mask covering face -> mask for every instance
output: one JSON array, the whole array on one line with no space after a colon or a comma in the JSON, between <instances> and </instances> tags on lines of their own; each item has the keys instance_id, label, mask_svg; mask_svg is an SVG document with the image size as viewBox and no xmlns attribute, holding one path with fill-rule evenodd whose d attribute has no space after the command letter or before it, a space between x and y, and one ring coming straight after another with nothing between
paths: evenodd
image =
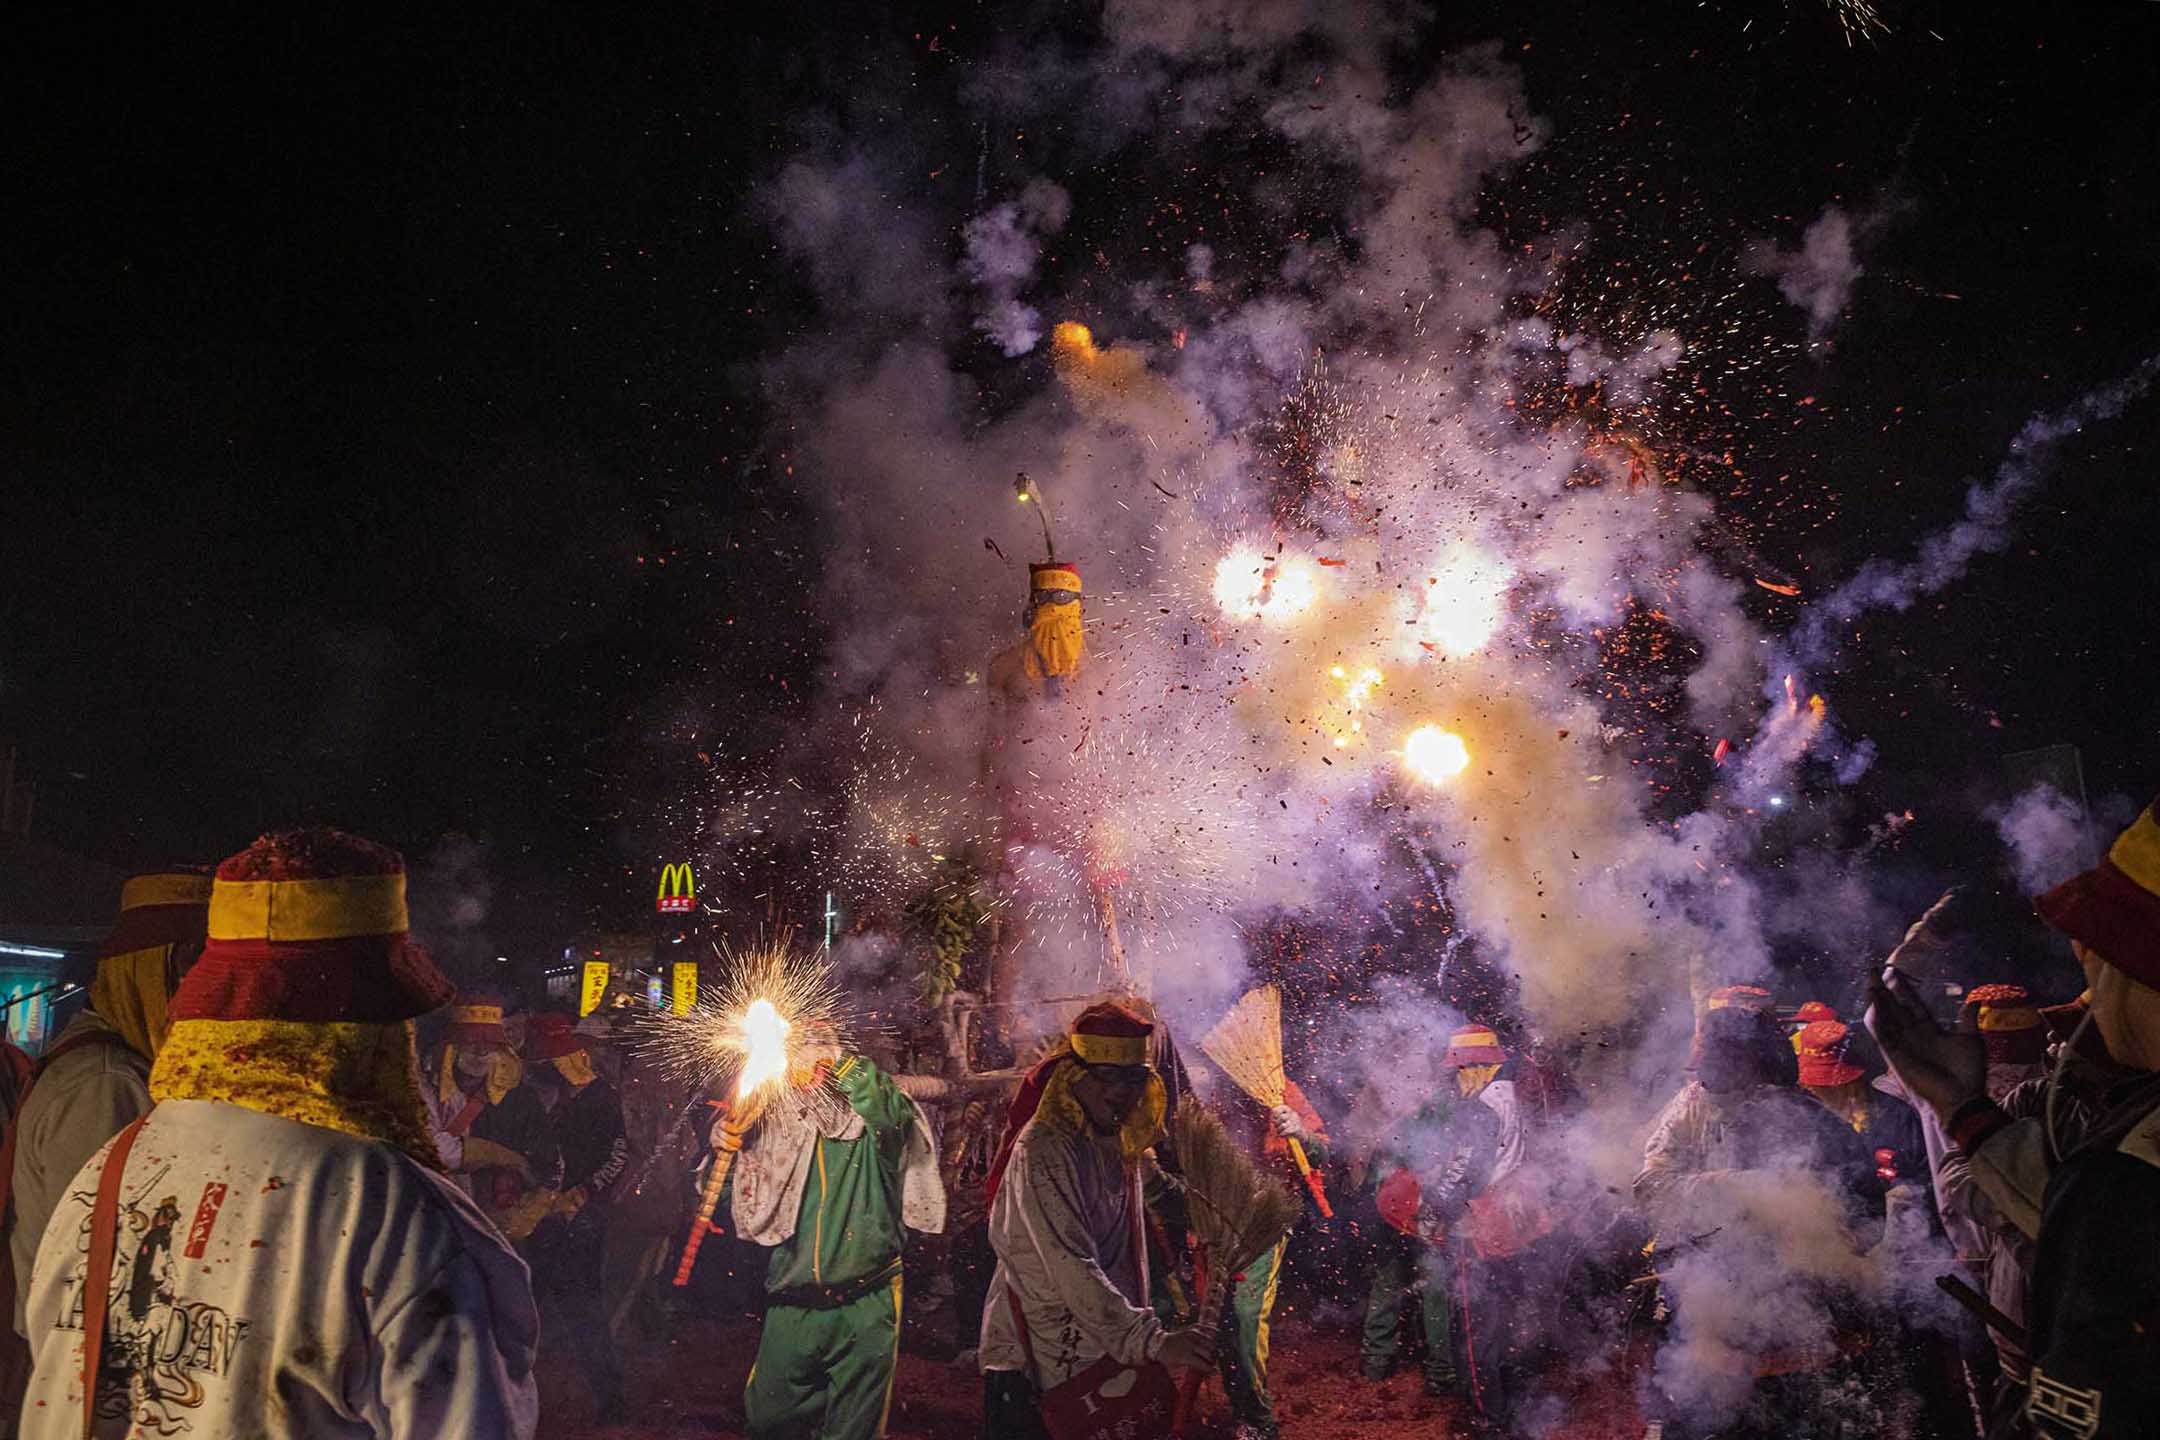
<instances>
[{"instance_id":1,"label":"mask covering face","mask_svg":"<svg viewBox=\"0 0 2160 1440\"><path fill-rule=\"evenodd\" d=\"M1027 613L1028 641L1023 664L1028 677L1039 680L1061 680L1074 674L1086 655L1082 623L1080 578L1076 571L1060 565L1031 567L1031 594Z\"/></svg>"}]
</instances>

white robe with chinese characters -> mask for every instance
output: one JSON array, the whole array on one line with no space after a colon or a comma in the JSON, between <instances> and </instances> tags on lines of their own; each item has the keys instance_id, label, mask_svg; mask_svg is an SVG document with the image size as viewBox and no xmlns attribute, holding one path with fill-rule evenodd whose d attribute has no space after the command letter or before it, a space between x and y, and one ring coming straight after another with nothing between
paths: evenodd
<instances>
[{"instance_id":1,"label":"white robe with chinese characters","mask_svg":"<svg viewBox=\"0 0 2160 1440\"><path fill-rule=\"evenodd\" d=\"M989 1216L990 1239L999 1261L986 1304L980 1346L981 1367L992 1372L1027 1369L1027 1350L1013 1321L1011 1296L1018 1295L1036 1365L1035 1382L1047 1391L1107 1355L1130 1366L1156 1359L1164 1330L1150 1306L1139 1168L1123 1162L1116 1137L1062 1134L1037 1118L1025 1126L1016 1142Z\"/></svg>"},{"instance_id":2,"label":"white robe with chinese characters","mask_svg":"<svg viewBox=\"0 0 2160 1440\"><path fill-rule=\"evenodd\" d=\"M291 1440L403 1436L531 1437L538 1410L532 1370L537 1323L525 1266L471 1202L449 1182L388 1145L221 1102L182 1099L158 1104L133 1142L120 1192L119 1237L109 1298L97 1435L232 1437ZM30 1286L29 1331L35 1365L19 1431L24 1440L76 1440L81 1434L82 1295L92 1207L109 1146L83 1165L43 1236Z\"/></svg>"}]
</instances>

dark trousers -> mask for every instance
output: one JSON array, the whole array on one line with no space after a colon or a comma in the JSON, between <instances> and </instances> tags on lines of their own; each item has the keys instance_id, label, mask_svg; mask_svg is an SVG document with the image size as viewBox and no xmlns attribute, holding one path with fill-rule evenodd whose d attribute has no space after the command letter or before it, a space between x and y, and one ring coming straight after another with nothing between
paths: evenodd
<instances>
[{"instance_id":1,"label":"dark trousers","mask_svg":"<svg viewBox=\"0 0 2160 1440\"><path fill-rule=\"evenodd\" d=\"M1019 1371L986 1371L983 1440L1048 1440L1041 1418L1037 1393L1029 1375Z\"/></svg>"},{"instance_id":2,"label":"dark trousers","mask_svg":"<svg viewBox=\"0 0 2160 1440\"><path fill-rule=\"evenodd\" d=\"M954 1316L955 1342L963 1350L978 1347L986 1302L996 1263L996 1257L988 1238L987 1223L978 1221L957 1231L951 1240L950 1259L954 1293Z\"/></svg>"},{"instance_id":3,"label":"dark trousers","mask_svg":"<svg viewBox=\"0 0 2160 1440\"><path fill-rule=\"evenodd\" d=\"M623 1410L622 1370L608 1313L603 1278L605 1250L603 1229L597 1216L588 1221L582 1214L575 1222L549 1221L535 1230L526 1247L531 1270L534 1297L543 1325L543 1335L555 1350L575 1353L603 1423Z\"/></svg>"}]
</instances>

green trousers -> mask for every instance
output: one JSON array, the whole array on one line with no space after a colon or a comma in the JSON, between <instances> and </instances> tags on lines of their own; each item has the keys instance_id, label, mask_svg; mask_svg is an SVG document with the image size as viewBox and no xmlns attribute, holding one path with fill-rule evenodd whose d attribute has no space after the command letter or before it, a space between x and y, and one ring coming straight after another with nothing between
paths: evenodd
<instances>
[{"instance_id":1,"label":"green trousers","mask_svg":"<svg viewBox=\"0 0 2160 1440\"><path fill-rule=\"evenodd\" d=\"M769 1307L745 1394L747 1432L755 1440L873 1440L884 1435L895 1375L900 1331L902 1281L897 1273L888 1284L839 1307L813 1308L774 1304Z\"/></svg>"},{"instance_id":2,"label":"green trousers","mask_svg":"<svg viewBox=\"0 0 2160 1440\"><path fill-rule=\"evenodd\" d=\"M1455 1269L1452 1254L1444 1248L1427 1246L1402 1236L1389 1236L1383 1241L1375 1265L1362 1338L1362 1358L1368 1367L1384 1367L1393 1363L1402 1304L1409 1292L1418 1291L1425 1345L1424 1375L1434 1383L1454 1384L1457 1374L1451 1322Z\"/></svg>"},{"instance_id":3,"label":"green trousers","mask_svg":"<svg viewBox=\"0 0 2160 1440\"><path fill-rule=\"evenodd\" d=\"M1231 1297L1232 1324L1224 1328L1220 1369L1234 1420L1274 1435L1276 1424L1267 1382L1272 1309L1277 1297L1286 1242L1281 1241L1252 1264L1234 1288Z\"/></svg>"}]
</instances>

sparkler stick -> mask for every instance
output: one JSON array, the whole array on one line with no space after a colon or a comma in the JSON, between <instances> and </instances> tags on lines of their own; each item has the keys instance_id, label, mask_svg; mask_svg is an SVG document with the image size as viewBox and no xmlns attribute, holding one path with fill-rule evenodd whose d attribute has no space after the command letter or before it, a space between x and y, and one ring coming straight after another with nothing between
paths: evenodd
<instances>
[{"instance_id":1,"label":"sparkler stick","mask_svg":"<svg viewBox=\"0 0 2160 1440\"><path fill-rule=\"evenodd\" d=\"M765 1101L761 1093L740 1109L731 1110L715 1148L715 1155L673 1283L678 1289L687 1285L719 1198L747 1132L762 1112Z\"/></svg>"},{"instance_id":2,"label":"sparkler stick","mask_svg":"<svg viewBox=\"0 0 2160 1440\"><path fill-rule=\"evenodd\" d=\"M797 1052L806 1042L827 1043L836 1035L839 998L830 971L819 958L794 952L785 933L778 940L756 946L744 955L728 954L735 968L716 996L685 1015L663 1021L650 1041L663 1067L682 1074L702 1090L719 1074L733 1078L732 1104L714 1144L715 1154L673 1283L678 1287L686 1285L737 1155L771 1099L798 1071Z\"/></svg>"},{"instance_id":3,"label":"sparkler stick","mask_svg":"<svg viewBox=\"0 0 2160 1440\"><path fill-rule=\"evenodd\" d=\"M1025 471L1017 472L1014 487L1017 502L1024 504L1033 503L1042 527L1046 549L1046 561L1055 562L1056 554L1045 502L1039 487Z\"/></svg>"}]
</instances>

